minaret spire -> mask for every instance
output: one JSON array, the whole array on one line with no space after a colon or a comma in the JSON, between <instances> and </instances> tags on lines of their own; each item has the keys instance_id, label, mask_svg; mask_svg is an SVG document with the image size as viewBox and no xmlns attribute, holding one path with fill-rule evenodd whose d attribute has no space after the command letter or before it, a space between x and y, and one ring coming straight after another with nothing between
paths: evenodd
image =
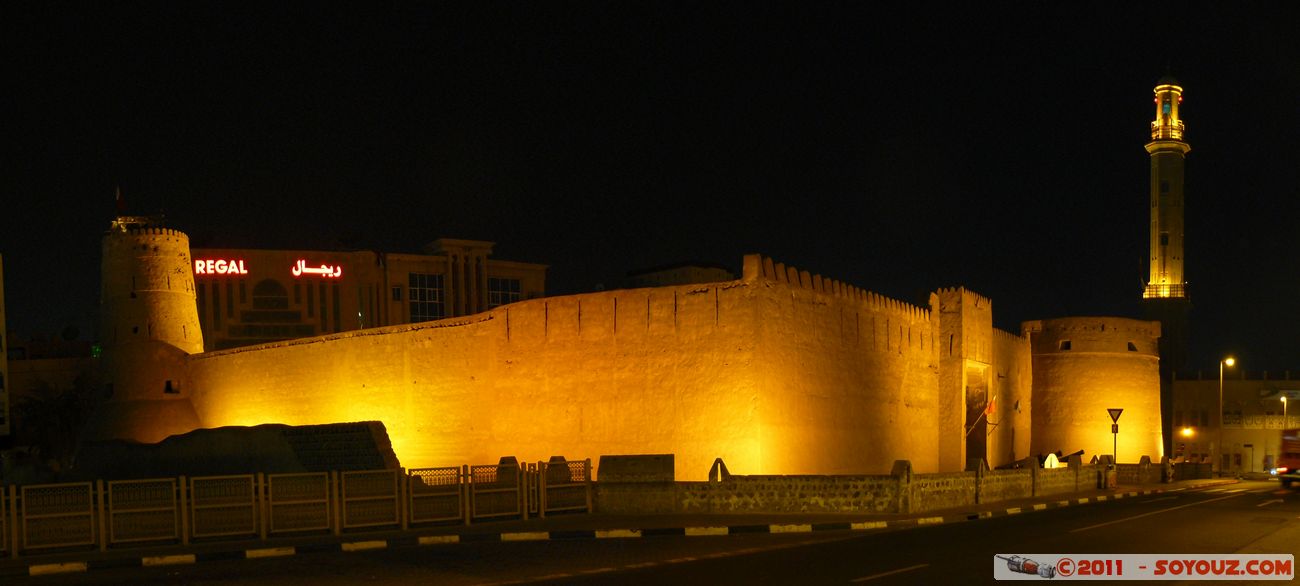
<instances>
[{"instance_id":1,"label":"minaret spire","mask_svg":"<svg viewBox=\"0 0 1300 586\"><path fill-rule=\"evenodd\" d=\"M1184 160L1191 147L1183 140L1185 125L1180 116L1183 89L1170 76L1164 76L1154 89L1156 110L1155 119L1151 124L1151 141L1145 147L1150 156L1151 166L1150 203L1151 207L1150 232L1149 278L1143 294L1143 298L1186 298L1187 294L1184 268Z\"/></svg>"},{"instance_id":2,"label":"minaret spire","mask_svg":"<svg viewBox=\"0 0 1300 586\"><path fill-rule=\"evenodd\" d=\"M1159 338L1162 428L1165 454L1172 454L1173 382L1178 370L1186 367L1190 337L1190 302L1184 268L1184 162L1190 147L1184 140L1185 126L1180 114L1183 89L1171 76L1167 75L1160 79L1154 89L1155 119L1150 123L1151 141L1144 146L1150 157L1150 233L1149 270L1143 293L1143 312L1147 318L1161 322L1161 333Z\"/></svg>"}]
</instances>

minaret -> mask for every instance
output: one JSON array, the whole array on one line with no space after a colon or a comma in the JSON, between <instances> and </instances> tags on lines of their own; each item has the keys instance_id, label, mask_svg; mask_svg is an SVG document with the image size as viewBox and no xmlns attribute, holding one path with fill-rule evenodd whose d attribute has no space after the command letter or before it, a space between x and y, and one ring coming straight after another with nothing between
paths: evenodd
<instances>
[{"instance_id":1,"label":"minaret","mask_svg":"<svg viewBox=\"0 0 1300 586\"><path fill-rule=\"evenodd\" d=\"M1165 454L1171 454L1173 405L1172 386L1175 371L1186 366L1188 350L1190 301L1188 296L1184 261L1184 162L1190 147L1184 140L1185 125L1180 115L1183 89L1175 80L1167 76L1158 81L1154 89L1155 119L1151 124L1151 141L1144 146L1150 157L1150 231L1149 278L1143 290L1143 311L1147 319L1161 321L1163 333L1159 339L1162 428Z\"/></svg>"},{"instance_id":2,"label":"minaret","mask_svg":"<svg viewBox=\"0 0 1300 586\"><path fill-rule=\"evenodd\" d=\"M1149 278L1143 294L1144 299L1161 298L1187 298L1184 274L1184 220L1183 216L1184 192L1184 160L1191 147L1183 140L1185 126L1180 117L1182 88L1171 78L1165 76L1155 88L1156 116L1151 125L1151 141L1145 147L1150 156L1151 167L1150 198L1151 207L1150 234Z\"/></svg>"}]
</instances>

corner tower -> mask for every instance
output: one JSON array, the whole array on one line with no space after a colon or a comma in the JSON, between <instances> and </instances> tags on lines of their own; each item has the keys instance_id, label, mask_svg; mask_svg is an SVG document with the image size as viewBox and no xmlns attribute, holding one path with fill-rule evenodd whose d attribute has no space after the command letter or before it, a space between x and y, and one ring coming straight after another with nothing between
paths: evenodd
<instances>
[{"instance_id":1,"label":"corner tower","mask_svg":"<svg viewBox=\"0 0 1300 586\"><path fill-rule=\"evenodd\" d=\"M1185 366L1188 354L1190 301L1188 296L1184 261L1184 162L1190 147L1184 140L1185 126L1181 114L1183 88L1173 79L1167 76L1158 81L1154 89L1155 119L1150 123L1151 141L1144 146L1150 157L1150 187L1149 277L1143 291L1143 312L1147 319L1161 322L1161 336L1159 340L1162 431L1164 453L1171 453L1172 429L1172 379L1174 371Z\"/></svg>"},{"instance_id":2,"label":"corner tower","mask_svg":"<svg viewBox=\"0 0 1300 586\"><path fill-rule=\"evenodd\" d=\"M104 348L103 378L106 400L92 417L87 439L126 439L153 443L173 434L188 432L200 426L189 398L186 369L187 355L203 351L188 238L184 233L163 227L161 216L118 216L112 223L102 242L101 289L101 337Z\"/></svg>"}]
</instances>

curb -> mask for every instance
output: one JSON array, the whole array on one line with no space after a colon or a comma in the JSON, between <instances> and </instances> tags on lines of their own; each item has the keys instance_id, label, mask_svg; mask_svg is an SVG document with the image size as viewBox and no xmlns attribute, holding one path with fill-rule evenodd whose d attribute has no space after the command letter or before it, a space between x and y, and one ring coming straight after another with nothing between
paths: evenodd
<instances>
[{"instance_id":1,"label":"curb","mask_svg":"<svg viewBox=\"0 0 1300 586\"><path fill-rule=\"evenodd\" d=\"M1175 492L1237 483L1219 480L1185 486L1174 489L1154 489L1075 498L985 511L944 516L921 516L908 519L881 521L813 523L801 524L761 524L630 529L569 530L460 534L402 537L383 540L360 540L298 546L265 547L200 553L129 557L111 559L37 564L0 568L0 576L32 576L77 573L110 568L185 565L230 559L262 559L314 553L350 553L376 550L478 542L564 541L614 539L636 539L665 536L703 537L748 534L809 533L835 531L864 532L918 528L928 526L982 520L1169 492Z\"/></svg>"}]
</instances>

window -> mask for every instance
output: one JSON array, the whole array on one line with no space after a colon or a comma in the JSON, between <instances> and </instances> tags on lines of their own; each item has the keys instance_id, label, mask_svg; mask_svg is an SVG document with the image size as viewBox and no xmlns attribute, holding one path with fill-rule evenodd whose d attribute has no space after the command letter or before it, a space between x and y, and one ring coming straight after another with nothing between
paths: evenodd
<instances>
[{"instance_id":1,"label":"window","mask_svg":"<svg viewBox=\"0 0 1300 586\"><path fill-rule=\"evenodd\" d=\"M178 394L179 390L174 386L172 380L166 380L164 390L164 394Z\"/></svg>"},{"instance_id":2,"label":"window","mask_svg":"<svg viewBox=\"0 0 1300 586\"><path fill-rule=\"evenodd\" d=\"M1168 100L1165 100L1162 105L1162 111L1163 115L1168 116L1171 114L1172 102Z\"/></svg>"},{"instance_id":3,"label":"window","mask_svg":"<svg viewBox=\"0 0 1300 586\"><path fill-rule=\"evenodd\" d=\"M1131 341L1127 343L1127 347L1128 351L1133 352L1139 351L1138 350L1135 344L1135 343Z\"/></svg>"},{"instance_id":4,"label":"window","mask_svg":"<svg viewBox=\"0 0 1300 586\"><path fill-rule=\"evenodd\" d=\"M1066 351L1071 350L1071 340L1061 340L1059 343L1059 350Z\"/></svg>"},{"instance_id":5,"label":"window","mask_svg":"<svg viewBox=\"0 0 1300 586\"><path fill-rule=\"evenodd\" d=\"M392 300L401 302L402 298L402 290L401 286L393 286L392 289Z\"/></svg>"},{"instance_id":6,"label":"window","mask_svg":"<svg viewBox=\"0 0 1300 586\"><path fill-rule=\"evenodd\" d=\"M1159 241L1161 246L1167 246L1169 243L1169 236L1168 232L1161 232L1159 236Z\"/></svg>"},{"instance_id":7,"label":"window","mask_svg":"<svg viewBox=\"0 0 1300 586\"><path fill-rule=\"evenodd\" d=\"M521 298L521 291L520 280L516 279L500 278L489 277L488 282L489 302L488 307L490 308L519 301Z\"/></svg>"},{"instance_id":8,"label":"window","mask_svg":"<svg viewBox=\"0 0 1300 586\"><path fill-rule=\"evenodd\" d=\"M1159 190L1161 194L1165 194L1169 193L1170 189L1170 183L1166 180L1162 180L1159 184Z\"/></svg>"},{"instance_id":9,"label":"window","mask_svg":"<svg viewBox=\"0 0 1300 586\"><path fill-rule=\"evenodd\" d=\"M444 318L444 296L443 275L437 274L410 273L408 280L410 315L411 323Z\"/></svg>"}]
</instances>

